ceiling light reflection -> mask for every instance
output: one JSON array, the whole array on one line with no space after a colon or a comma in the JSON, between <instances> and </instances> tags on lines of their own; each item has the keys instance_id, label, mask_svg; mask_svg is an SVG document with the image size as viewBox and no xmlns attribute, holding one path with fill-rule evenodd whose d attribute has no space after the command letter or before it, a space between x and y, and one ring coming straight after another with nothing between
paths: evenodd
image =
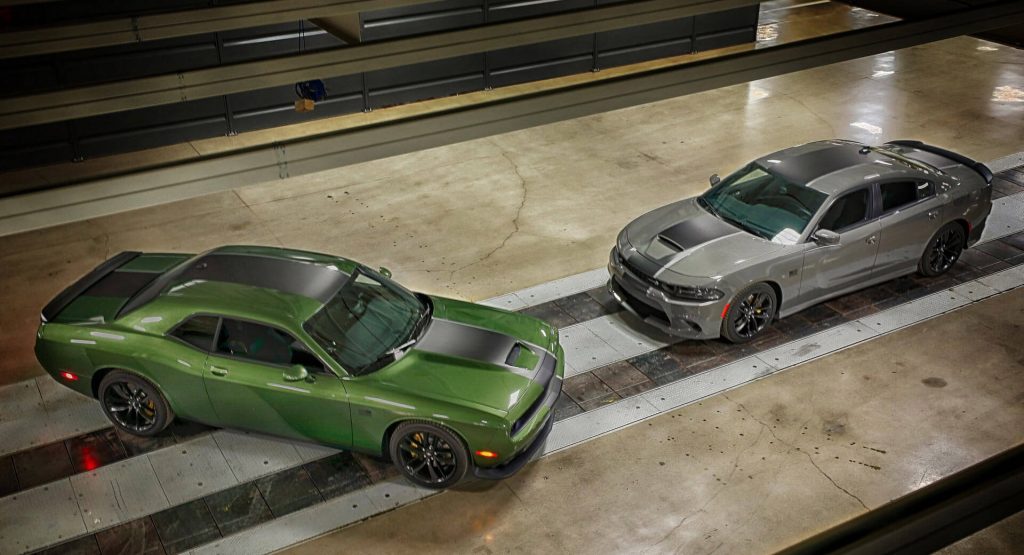
<instances>
[{"instance_id":1,"label":"ceiling light reflection","mask_svg":"<svg viewBox=\"0 0 1024 555\"><path fill-rule=\"evenodd\" d=\"M878 135L882 134L883 130L882 128L866 122L854 122L849 125L866 131L874 135Z\"/></svg>"},{"instance_id":2,"label":"ceiling light reflection","mask_svg":"<svg viewBox=\"0 0 1024 555\"><path fill-rule=\"evenodd\" d=\"M1024 102L1024 90L1010 85L1005 85L1003 86L999 86L994 89L992 95L992 101L999 102Z\"/></svg>"}]
</instances>

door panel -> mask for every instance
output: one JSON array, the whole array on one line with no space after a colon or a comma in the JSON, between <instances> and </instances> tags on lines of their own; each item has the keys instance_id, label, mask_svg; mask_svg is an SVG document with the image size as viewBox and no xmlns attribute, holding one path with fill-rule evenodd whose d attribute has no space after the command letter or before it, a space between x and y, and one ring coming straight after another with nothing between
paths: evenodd
<instances>
[{"instance_id":1,"label":"door panel","mask_svg":"<svg viewBox=\"0 0 1024 555\"><path fill-rule=\"evenodd\" d=\"M876 219L840 233L840 244L832 246L814 246L805 253L803 265L800 298L800 302L810 302L828 296L834 292L853 287L868 280L872 274L879 245L879 224Z\"/></svg>"},{"instance_id":2,"label":"door panel","mask_svg":"<svg viewBox=\"0 0 1024 555\"><path fill-rule=\"evenodd\" d=\"M283 378L284 368L212 354L208 358L204 377L208 395L221 425L345 447L351 444L351 424L348 404L344 386L338 377L313 374L305 381L289 382Z\"/></svg>"},{"instance_id":3,"label":"door panel","mask_svg":"<svg viewBox=\"0 0 1024 555\"><path fill-rule=\"evenodd\" d=\"M903 270L911 271L915 268L927 243L938 229L943 220L942 203L938 196L933 194L926 198L918 200L882 215L880 219L880 242L876 264L876 274L883 275ZM883 188L890 184L882 184Z\"/></svg>"}]
</instances>

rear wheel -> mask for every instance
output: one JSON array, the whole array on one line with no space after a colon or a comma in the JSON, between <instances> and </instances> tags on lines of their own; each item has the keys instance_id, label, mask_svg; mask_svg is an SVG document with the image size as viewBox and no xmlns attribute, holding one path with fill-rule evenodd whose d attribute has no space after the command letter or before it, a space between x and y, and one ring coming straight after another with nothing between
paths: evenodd
<instances>
[{"instance_id":1,"label":"rear wheel","mask_svg":"<svg viewBox=\"0 0 1024 555\"><path fill-rule=\"evenodd\" d=\"M469 459L464 443L451 431L444 427L426 422L411 421L400 424L392 434L389 443L389 451L392 460L402 474L411 481L421 486L438 489L450 487L462 479L468 471Z\"/></svg>"},{"instance_id":2,"label":"rear wheel","mask_svg":"<svg viewBox=\"0 0 1024 555\"><path fill-rule=\"evenodd\" d=\"M940 229L927 245L918 266L920 274L930 277L938 276L948 271L958 259L962 252L966 241L964 230L959 224L950 223Z\"/></svg>"},{"instance_id":3,"label":"rear wheel","mask_svg":"<svg viewBox=\"0 0 1024 555\"><path fill-rule=\"evenodd\" d=\"M98 395L102 408L106 415L116 427L130 434L146 437L156 435L168 426L174 417L169 405L154 385L139 376L124 371L116 370L106 375L100 382Z\"/></svg>"},{"instance_id":4,"label":"rear wheel","mask_svg":"<svg viewBox=\"0 0 1024 555\"><path fill-rule=\"evenodd\" d=\"M772 287L764 283L757 283L746 288L736 295L729 304L729 308L722 322L721 335L731 342L736 343L744 343L752 340L762 333L774 318L777 312L777 300L775 292Z\"/></svg>"}]
</instances>

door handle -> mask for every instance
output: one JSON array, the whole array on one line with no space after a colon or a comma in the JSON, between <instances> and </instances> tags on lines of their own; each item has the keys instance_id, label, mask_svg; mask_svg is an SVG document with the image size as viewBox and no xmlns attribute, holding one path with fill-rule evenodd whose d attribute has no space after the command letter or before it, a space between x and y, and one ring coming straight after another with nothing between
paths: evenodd
<instances>
[{"instance_id":1,"label":"door handle","mask_svg":"<svg viewBox=\"0 0 1024 555\"><path fill-rule=\"evenodd\" d=\"M210 369L211 373L217 376L227 376L230 371L226 368L214 366L211 366Z\"/></svg>"},{"instance_id":2,"label":"door handle","mask_svg":"<svg viewBox=\"0 0 1024 555\"><path fill-rule=\"evenodd\" d=\"M878 239L877 235L872 235L865 240L866 243L870 245L876 244Z\"/></svg>"}]
</instances>

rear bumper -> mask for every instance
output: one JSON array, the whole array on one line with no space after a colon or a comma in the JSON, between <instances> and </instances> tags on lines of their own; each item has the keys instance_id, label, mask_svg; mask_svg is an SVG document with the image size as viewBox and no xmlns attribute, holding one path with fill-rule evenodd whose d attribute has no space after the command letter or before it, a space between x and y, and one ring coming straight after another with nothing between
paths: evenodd
<instances>
[{"instance_id":1,"label":"rear bumper","mask_svg":"<svg viewBox=\"0 0 1024 555\"><path fill-rule=\"evenodd\" d=\"M474 466L473 473L477 478L494 480L507 478L522 469L543 447L547 438L553 427L554 420L553 412L548 414L547 420L541 429L534 437L530 445L504 464L494 467L482 468Z\"/></svg>"}]
</instances>

